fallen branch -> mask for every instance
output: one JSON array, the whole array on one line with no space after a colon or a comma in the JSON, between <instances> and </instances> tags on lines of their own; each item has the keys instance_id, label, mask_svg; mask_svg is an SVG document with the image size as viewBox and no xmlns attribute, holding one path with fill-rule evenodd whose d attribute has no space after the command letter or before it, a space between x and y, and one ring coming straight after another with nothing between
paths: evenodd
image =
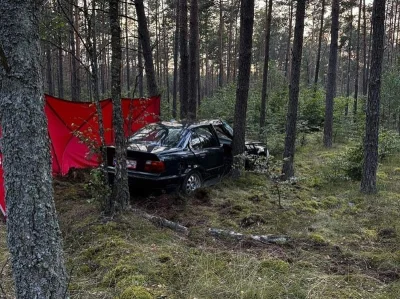
<instances>
[{"instance_id":1,"label":"fallen branch","mask_svg":"<svg viewBox=\"0 0 400 299\"><path fill-rule=\"evenodd\" d=\"M259 242L265 244L285 244L289 242L290 238L289 236L283 235L247 235L239 233L233 231L223 230L224 229L209 228L209 233L215 237L222 238L229 238L233 239L237 241L247 240L251 240Z\"/></svg>"},{"instance_id":2,"label":"fallen branch","mask_svg":"<svg viewBox=\"0 0 400 299\"><path fill-rule=\"evenodd\" d=\"M7 259L2 267L0 271L0 278L3 274L3 272L5 268L9 261L9 258L7 258ZM5 299L7 295L2 286L0 282L0 289L1 293L3 293L5 297L4 297ZM0 298L2 298L1 294L0 293Z\"/></svg>"},{"instance_id":3,"label":"fallen branch","mask_svg":"<svg viewBox=\"0 0 400 299\"><path fill-rule=\"evenodd\" d=\"M183 234L187 235L190 233L189 232L188 228L175 222L166 219L158 216L151 215L141 210L137 209L132 209L133 212L139 215L153 223L157 225L162 227L166 227Z\"/></svg>"}]
</instances>

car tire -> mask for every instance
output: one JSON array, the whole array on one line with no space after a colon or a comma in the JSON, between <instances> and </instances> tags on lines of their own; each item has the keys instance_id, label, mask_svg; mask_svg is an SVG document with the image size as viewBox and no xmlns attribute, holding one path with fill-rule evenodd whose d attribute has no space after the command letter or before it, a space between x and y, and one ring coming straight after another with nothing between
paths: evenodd
<instances>
[{"instance_id":1,"label":"car tire","mask_svg":"<svg viewBox=\"0 0 400 299\"><path fill-rule=\"evenodd\" d=\"M188 195L192 193L197 189L202 187L203 184L202 177L199 171L195 170L191 170L185 177L181 186L181 190L183 194Z\"/></svg>"}]
</instances>

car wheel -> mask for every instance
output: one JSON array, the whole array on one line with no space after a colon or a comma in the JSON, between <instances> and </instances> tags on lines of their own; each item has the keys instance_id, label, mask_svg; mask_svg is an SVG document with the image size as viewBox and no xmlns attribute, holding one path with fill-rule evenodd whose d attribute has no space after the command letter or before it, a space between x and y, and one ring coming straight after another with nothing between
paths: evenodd
<instances>
[{"instance_id":1,"label":"car wheel","mask_svg":"<svg viewBox=\"0 0 400 299\"><path fill-rule=\"evenodd\" d=\"M198 171L194 170L187 174L184 180L181 188L183 193L187 195L190 194L197 189L201 187L202 187L202 179L201 175Z\"/></svg>"}]
</instances>

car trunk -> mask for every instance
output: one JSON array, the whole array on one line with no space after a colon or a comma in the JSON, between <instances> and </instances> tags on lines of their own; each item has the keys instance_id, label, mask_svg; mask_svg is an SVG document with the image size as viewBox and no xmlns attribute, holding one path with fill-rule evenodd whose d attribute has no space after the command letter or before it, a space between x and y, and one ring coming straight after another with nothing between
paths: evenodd
<instances>
[{"instance_id":1,"label":"car trunk","mask_svg":"<svg viewBox=\"0 0 400 299\"><path fill-rule=\"evenodd\" d=\"M147 170L145 170L146 162L149 161L160 161L156 154L140 151L127 150L127 163L128 169L132 170L141 171L143 172ZM107 150L107 165L113 167L114 165L115 153L115 148L113 147L108 147Z\"/></svg>"}]
</instances>

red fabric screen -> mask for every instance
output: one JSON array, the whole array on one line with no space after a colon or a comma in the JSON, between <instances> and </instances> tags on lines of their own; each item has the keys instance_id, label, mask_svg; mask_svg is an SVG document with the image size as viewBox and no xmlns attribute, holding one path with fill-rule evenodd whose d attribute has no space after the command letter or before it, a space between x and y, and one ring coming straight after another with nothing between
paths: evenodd
<instances>
[{"instance_id":1,"label":"red fabric screen","mask_svg":"<svg viewBox=\"0 0 400 299\"><path fill-rule=\"evenodd\" d=\"M82 168L98 166L99 160L97 155L90 155L87 143L81 140L87 140L96 145L100 145L99 127L95 103L79 102L72 102L45 95L46 103L45 110L48 120L48 131L51 142L52 166L53 175L59 174L63 175L67 174L70 168ZM124 127L125 135L128 136L145 125L159 120L160 110L160 96L147 99L122 99L122 108L124 120ZM111 99L106 99L101 102L106 144L113 144L112 114L112 104ZM3 181L3 170L0 163L0 210L5 215L5 207Z\"/></svg>"}]
</instances>

